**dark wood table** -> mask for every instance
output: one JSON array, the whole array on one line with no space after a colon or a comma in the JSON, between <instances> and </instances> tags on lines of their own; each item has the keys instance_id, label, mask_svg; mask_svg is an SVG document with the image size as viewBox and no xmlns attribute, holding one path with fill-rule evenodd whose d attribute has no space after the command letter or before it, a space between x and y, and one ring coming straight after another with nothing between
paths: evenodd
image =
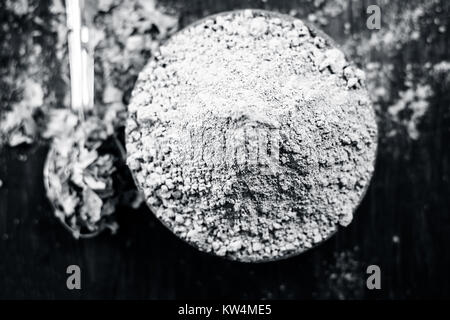
<instances>
[{"instance_id":1,"label":"dark wood table","mask_svg":"<svg viewBox=\"0 0 450 320\"><path fill-rule=\"evenodd\" d=\"M380 140L375 174L369 189L355 216L352 224L318 247L302 255L282 261L259 264L246 264L228 261L199 252L174 236L151 214L144 208L136 212L120 212L121 227L116 237L105 234L91 240L74 240L54 218L44 192L42 170L48 147L44 142L28 147L0 150L0 178L3 182L0 192L0 299L91 299L95 298L120 299L152 299L193 298L296 299L331 298L352 299L450 297L450 147L450 99L449 82L429 80L434 92L428 111L420 122L420 137L415 141L403 134L388 139L384 116L388 102L378 110L380 133ZM295 8L302 17L315 9L310 1L244 1L238 0L216 1L173 1L165 0L166 4L179 9L182 26L207 14L244 7L268 8L285 12ZM408 63L418 64L449 59L449 27L442 35L428 43L419 41L407 46L396 55L375 57L381 63L392 62L398 70L403 70ZM365 27L366 12L350 7L323 28L339 43L345 42L344 23L349 22L355 33ZM70 291L66 287L66 267L73 264L79 265L82 272L82 289ZM366 287L366 267L373 264L381 267L382 289L370 291ZM398 91L402 89L405 75L400 71L392 82ZM449 17L448 1L442 0L440 5L445 11L439 13L441 17ZM39 13L45 18L47 1L43 1ZM433 27L433 18L436 12L426 12L430 17L429 27ZM407 1L396 1L399 11ZM30 25L21 31L31 33L34 27ZM45 50L52 51L47 38Z\"/></svg>"}]
</instances>

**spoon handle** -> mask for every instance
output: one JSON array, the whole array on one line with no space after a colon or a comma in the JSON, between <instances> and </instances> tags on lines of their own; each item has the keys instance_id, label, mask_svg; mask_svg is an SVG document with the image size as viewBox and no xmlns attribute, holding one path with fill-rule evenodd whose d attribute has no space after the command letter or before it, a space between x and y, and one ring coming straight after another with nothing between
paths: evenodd
<instances>
[{"instance_id":1,"label":"spoon handle","mask_svg":"<svg viewBox=\"0 0 450 320\"><path fill-rule=\"evenodd\" d=\"M68 32L69 55L70 71L71 97L71 108L79 114L82 121L85 117L85 112L92 109L94 105L94 61L92 51L89 45L89 29L86 24L84 14L85 0L66 0L66 8Z\"/></svg>"}]
</instances>

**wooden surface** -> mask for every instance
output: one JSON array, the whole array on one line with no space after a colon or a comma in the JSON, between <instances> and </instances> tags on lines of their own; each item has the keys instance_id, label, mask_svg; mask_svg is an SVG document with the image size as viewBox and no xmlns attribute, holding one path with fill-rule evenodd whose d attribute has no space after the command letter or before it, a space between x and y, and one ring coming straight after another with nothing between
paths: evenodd
<instances>
[{"instance_id":1,"label":"wooden surface","mask_svg":"<svg viewBox=\"0 0 450 320\"><path fill-rule=\"evenodd\" d=\"M245 264L228 261L201 253L178 239L162 226L158 220L145 209L132 213L120 212L121 228L116 236L105 235L89 240L74 240L54 218L45 196L42 180L42 168L48 147L44 144L27 148L3 149L0 155L0 178L3 182L0 192L0 298L62 299L121 298L131 299L192 298L256 298L299 299L324 298L392 298L450 297L450 183L449 179L450 97L448 83L434 81L432 85L435 93L428 111L420 122L420 139L412 140L404 136L380 142L375 174L370 187L351 224L325 243L305 254L283 261L260 264ZM164 1L179 8L182 26L209 13L244 7L271 8L286 12L293 8L302 8L303 15L312 10L310 2L302 1L190 1L190 5L183 6L181 1ZM423 48L409 48L401 54L389 58L400 68L410 62L450 60L448 30L442 37ZM341 43L345 37L342 31L343 22L350 17L353 28L362 29L365 23L365 13L349 11L342 19L323 28ZM370 291L365 288L366 267L372 263L381 267L382 290ZM66 267L73 264L80 265L82 272L82 290L69 291L66 287ZM385 133L381 122L381 140ZM398 74L400 84L402 75Z\"/></svg>"}]
</instances>

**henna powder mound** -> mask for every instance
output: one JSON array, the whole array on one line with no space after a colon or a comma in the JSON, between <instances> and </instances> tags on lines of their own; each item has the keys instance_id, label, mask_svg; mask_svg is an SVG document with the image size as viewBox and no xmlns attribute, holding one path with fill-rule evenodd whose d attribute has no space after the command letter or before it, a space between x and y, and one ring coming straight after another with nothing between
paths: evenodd
<instances>
[{"instance_id":1,"label":"henna powder mound","mask_svg":"<svg viewBox=\"0 0 450 320\"><path fill-rule=\"evenodd\" d=\"M364 87L364 73L349 63L342 52L324 35L296 18L260 10L243 10L208 17L180 31L164 44L140 74L132 95L126 129L127 162L149 206L160 220L179 237L201 250L235 260L252 262L274 260L300 253L328 238L341 226L347 226L367 187L373 171L376 152L377 129L373 110Z\"/></svg>"}]
</instances>

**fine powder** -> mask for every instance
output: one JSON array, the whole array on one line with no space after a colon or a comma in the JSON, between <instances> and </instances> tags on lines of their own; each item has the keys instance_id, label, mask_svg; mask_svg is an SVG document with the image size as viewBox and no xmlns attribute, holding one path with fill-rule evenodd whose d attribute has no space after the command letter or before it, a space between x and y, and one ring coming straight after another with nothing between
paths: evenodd
<instances>
[{"instance_id":1,"label":"fine powder","mask_svg":"<svg viewBox=\"0 0 450 320\"><path fill-rule=\"evenodd\" d=\"M340 225L348 226L370 180L375 160L377 129L373 110L364 87L364 73L346 61L344 54L334 46L326 36L297 19L266 11L246 10L221 14L204 19L174 35L150 61L140 75L132 95L126 129L127 162L150 207L159 219L179 237L201 250L235 260L256 262L278 259L300 253L330 237Z\"/></svg>"}]
</instances>

